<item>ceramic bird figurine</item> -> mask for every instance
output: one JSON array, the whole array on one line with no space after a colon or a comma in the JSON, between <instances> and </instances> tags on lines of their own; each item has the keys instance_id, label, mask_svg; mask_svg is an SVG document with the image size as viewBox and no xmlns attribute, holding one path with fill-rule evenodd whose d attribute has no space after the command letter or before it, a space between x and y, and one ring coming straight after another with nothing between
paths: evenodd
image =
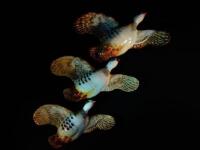
<instances>
[{"instance_id":1,"label":"ceramic bird figurine","mask_svg":"<svg viewBox=\"0 0 200 150\"><path fill-rule=\"evenodd\" d=\"M164 45L168 43L170 39L170 37L169 33L161 31L151 30L139 30L137 29L138 25L142 22L146 14L147 13L143 13L141 14L136 16L131 24L127 25L128 26L119 27L118 22L117 22L112 18L100 13L88 12L90 13L85 14L76 20L75 24L75 28L79 33L84 34L86 33L94 35L98 38L99 38L101 44L99 46L91 48L90 51L90 55L95 59L99 61L105 61L113 57L116 57L121 55L125 53L130 49L137 49L142 48L148 45L159 46L160 46Z\"/></svg>"},{"instance_id":2,"label":"ceramic bird figurine","mask_svg":"<svg viewBox=\"0 0 200 150\"><path fill-rule=\"evenodd\" d=\"M134 77L129 76L121 74L118 74L112 75L111 72L118 64L118 60L116 58L109 61L105 67L101 69L97 70L93 70L95 69L88 63L84 60L78 57L70 56L63 56L53 61L51 65L51 72L55 75L60 76L64 76L68 77L73 81L74 85L73 87L65 89L64 90L63 92L66 99L74 101L78 101L86 99L91 98L97 95L101 92L106 91L111 91L117 89L119 89L126 92L130 92L135 90L137 89L139 85L139 80Z\"/></svg>"},{"instance_id":3,"label":"ceramic bird figurine","mask_svg":"<svg viewBox=\"0 0 200 150\"><path fill-rule=\"evenodd\" d=\"M96 101L93 101L89 100L83 107L79 112L75 113L66 108L62 107L62 106L50 104L44 105L40 107L34 112L33 117L35 124L40 125L52 125L56 127L57 127L57 132L56 134L49 137L48 140L50 145L55 148L59 148L63 146L63 144L71 142L78 138L81 134L85 133L89 133L97 129L102 130L108 130L112 128L115 124L115 121L113 117L109 115L99 114L89 117L88 116L88 112L93 106L95 102Z\"/></svg>"}]
</instances>

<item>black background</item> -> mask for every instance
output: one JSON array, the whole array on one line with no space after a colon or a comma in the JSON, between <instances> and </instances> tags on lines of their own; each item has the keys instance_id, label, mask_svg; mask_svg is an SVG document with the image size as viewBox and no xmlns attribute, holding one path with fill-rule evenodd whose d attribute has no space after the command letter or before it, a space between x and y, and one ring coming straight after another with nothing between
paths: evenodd
<instances>
[{"instance_id":1,"label":"black background","mask_svg":"<svg viewBox=\"0 0 200 150\"><path fill-rule=\"evenodd\" d=\"M116 119L117 124L112 130L103 132L97 131L82 136L72 143L64 145L63 149L75 150L76 149L106 149L111 148L115 149L121 147L127 149L128 145L133 149L137 147L157 148L161 149L166 148L185 146L195 146L199 141L199 117L200 104L199 99L199 58L200 54L199 49L199 40L198 5L191 1L183 2L152 0L76 0L63 3L55 3L51 2L41 3L21 3L21 7L18 7L13 13L14 18L12 26L17 32L13 38L16 42L11 44L15 47L11 53L14 57L12 65L12 80L14 77L14 83L10 88L10 95L15 97L11 99L14 112L11 134L14 143L22 149L35 150L41 149L48 150L52 148L48 145L47 138L56 132L56 128L49 126L37 127L32 120L32 115L35 109L44 104L52 103L61 105L75 111L81 108L84 103L71 103L63 99L62 90L71 84L70 80L52 75L49 68L52 61L57 58L64 55L72 55L81 57L87 60L95 67L99 68L106 64L96 64L89 56L88 49L98 43L98 40L91 36L87 35L79 35L73 29L73 23L81 14L91 11L99 12L115 18L121 25L125 25L131 22L134 16L142 12L147 12L148 14L145 19L139 27L139 29L155 29L170 32L172 38L170 44L159 48L153 47L148 47L138 50L130 50L124 55L120 57L120 63L118 67L113 70L113 73L121 73L134 76L140 80L140 86L137 91L130 93L115 91L107 93L102 93L94 98L97 102L94 108L90 111L90 115L98 113L103 113L113 115Z\"/></svg>"}]
</instances>

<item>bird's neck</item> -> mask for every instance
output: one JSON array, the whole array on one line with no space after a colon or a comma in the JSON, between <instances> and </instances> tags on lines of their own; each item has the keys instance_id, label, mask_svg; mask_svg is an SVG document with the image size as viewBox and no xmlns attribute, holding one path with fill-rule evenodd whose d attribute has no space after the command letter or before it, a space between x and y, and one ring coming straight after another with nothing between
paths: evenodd
<instances>
[{"instance_id":1,"label":"bird's neck","mask_svg":"<svg viewBox=\"0 0 200 150\"><path fill-rule=\"evenodd\" d=\"M86 112L83 110L82 110L78 112L78 114L84 117L86 117L88 112Z\"/></svg>"},{"instance_id":2,"label":"bird's neck","mask_svg":"<svg viewBox=\"0 0 200 150\"><path fill-rule=\"evenodd\" d=\"M135 31L137 28L137 24L134 23L134 22L130 24L126 27L132 30L133 31Z\"/></svg>"},{"instance_id":3,"label":"bird's neck","mask_svg":"<svg viewBox=\"0 0 200 150\"><path fill-rule=\"evenodd\" d=\"M113 64L108 63L105 68L106 68L107 71L110 72L117 66L111 65Z\"/></svg>"},{"instance_id":4,"label":"bird's neck","mask_svg":"<svg viewBox=\"0 0 200 150\"><path fill-rule=\"evenodd\" d=\"M111 71L113 68L106 66L106 70L109 72L111 72Z\"/></svg>"}]
</instances>

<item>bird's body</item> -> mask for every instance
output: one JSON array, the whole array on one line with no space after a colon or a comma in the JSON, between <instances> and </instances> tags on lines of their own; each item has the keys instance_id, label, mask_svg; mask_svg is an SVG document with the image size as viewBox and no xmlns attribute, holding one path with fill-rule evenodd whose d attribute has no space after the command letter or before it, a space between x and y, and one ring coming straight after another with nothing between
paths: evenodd
<instances>
[{"instance_id":1,"label":"bird's body","mask_svg":"<svg viewBox=\"0 0 200 150\"><path fill-rule=\"evenodd\" d=\"M132 24L130 25L128 25L120 28L118 32L117 33L119 34L116 34L111 38L107 40L102 44L105 45L110 45L114 48L113 51L117 51L113 53L117 56L120 55L121 55L128 51L129 49L133 47L133 46L136 42L137 36L137 30L135 30ZM105 51L107 50L103 50L101 51ZM112 57L114 57L113 55Z\"/></svg>"},{"instance_id":2,"label":"bird's body","mask_svg":"<svg viewBox=\"0 0 200 150\"><path fill-rule=\"evenodd\" d=\"M85 14L79 18L77 20L75 23L75 27L77 31L83 34L88 33L88 34L92 34L98 37L100 41L100 45L96 47L91 48L90 51L91 56L95 59L99 61L106 61L110 59L111 58L116 57L122 55L128 51L128 50L133 48L135 49L142 48L148 45L154 45L159 46L167 44L169 41L170 37L168 33L162 31L150 30L138 30L137 27L143 20L146 14L147 13L143 13L135 17L133 22L131 24L121 27L119 27L117 22L112 18L104 15L105 14L100 14L92 12Z\"/></svg>"},{"instance_id":3,"label":"bird's body","mask_svg":"<svg viewBox=\"0 0 200 150\"><path fill-rule=\"evenodd\" d=\"M114 75L111 74L112 69L116 67L118 63L117 59L110 60L104 68L97 70L95 70L85 61L77 57L69 56L64 56L54 60L51 66L51 70L53 74L61 76L66 76L71 78L74 84L73 87L65 89L63 92L66 99L76 101L84 100L90 98L91 98L97 95L101 92L104 91L111 91L116 89L120 89L124 91L129 92L133 91L137 89L139 85L139 81L135 78L133 77L120 74Z\"/></svg>"},{"instance_id":4,"label":"bird's body","mask_svg":"<svg viewBox=\"0 0 200 150\"><path fill-rule=\"evenodd\" d=\"M114 126L115 122L114 118L112 116L101 114L95 115L90 117L88 116L88 112L93 106L95 101L88 101L81 110L76 113L73 112L61 106L49 104L48 105L44 105L38 108L34 113L33 118L34 122L38 125L45 125L49 124L54 126L57 127L57 133L51 136L50 136L48 140L51 146L55 148L61 148L63 144L71 142L77 139L80 135L84 133L88 133L96 129L104 130L108 130L112 128Z\"/></svg>"},{"instance_id":5,"label":"bird's body","mask_svg":"<svg viewBox=\"0 0 200 150\"><path fill-rule=\"evenodd\" d=\"M76 114L72 113L68 114L70 115L66 115L66 116L61 122L61 124L57 131L58 136L62 139L66 138L66 137L71 139L71 141L72 141L78 138L83 132L88 123L88 117L83 115L80 111L79 113Z\"/></svg>"},{"instance_id":6,"label":"bird's body","mask_svg":"<svg viewBox=\"0 0 200 150\"><path fill-rule=\"evenodd\" d=\"M119 45L121 46L121 50L118 53L118 55L121 55L125 53L128 49L132 48L133 44L136 42L136 38L137 32L134 30L133 30L131 25L127 25L129 26L126 26L122 28L121 29L119 35L113 38L110 43L113 45Z\"/></svg>"},{"instance_id":7,"label":"bird's body","mask_svg":"<svg viewBox=\"0 0 200 150\"><path fill-rule=\"evenodd\" d=\"M91 75L78 79L74 81L74 85L77 91L81 93L86 93L87 97L87 98L91 98L95 96L100 93L100 91L106 88L109 83L110 74L106 69L102 69L100 70L99 70L95 72L91 73Z\"/></svg>"}]
</instances>

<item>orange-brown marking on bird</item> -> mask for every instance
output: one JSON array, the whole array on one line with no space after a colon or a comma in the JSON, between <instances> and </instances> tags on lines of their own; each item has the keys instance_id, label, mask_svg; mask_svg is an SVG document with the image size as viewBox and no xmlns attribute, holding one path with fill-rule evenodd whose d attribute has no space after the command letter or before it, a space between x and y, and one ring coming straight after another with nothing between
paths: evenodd
<instances>
[{"instance_id":1,"label":"orange-brown marking on bird","mask_svg":"<svg viewBox=\"0 0 200 150\"><path fill-rule=\"evenodd\" d=\"M69 98L69 100L78 101L83 100L87 98L87 94L79 92L74 86L71 88L70 87L70 91L68 91L64 92L64 96L67 98Z\"/></svg>"},{"instance_id":2,"label":"orange-brown marking on bird","mask_svg":"<svg viewBox=\"0 0 200 150\"><path fill-rule=\"evenodd\" d=\"M90 27L93 19L96 15L96 13L91 12L87 14L82 16L79 18L77 20L74 24L75 27L80 34L89 33L90 31Z\"/></svg>"},{"instance_id":3,"label":"orange-brown marking on bird","mask_svg":"<svg viewBox=\"0 0 200 150\"><path fill-rule=\"evenodd\" d=\"M109 58L118 56L119 52L120 51L122 47L118 46L115 46L108 44L104 46L103 51L103 55L100 57L104 60L108 60Z\"/></svg>"},{"instance_id":4,"label":"orange-brown marking on bird","mask_svg":"<svg viewBox=\"0 0 200 150\"><path fill-rule=\"evenodd\" d=\"M139 44L137 44L133 45L133 48L138 49L145 47L145 44L141 43Z\"/></svg>"},{"instance_id":5,"label":"orange-brown marking on bird","mask_svg":"<svg viewBox=\"0 0 200 150\"><path fill-rule=\"evenodd\" d=\"M105 44L102 49L102 51L101 55L97 55L99 56L95 55L99 52L98 48L95 47L91 48L90 53L91 56L97 60L101 61L105 61L113 57L117 57L119 54L120 49L121 51L122 46L114 46L110 44ZM98 57L100 58L97 58Z\"/></svg>"},{"instance_id":6,"label":"orange-brown marking on bird","mask_svg":"<svg viewBox=\"0 0 200 150\"><path fill-rule=\"evenodd\" d=\"M66 136L64 138L60 138L58 135L54 135L49 137L49 142L53 148L57 149L61 147L62 147L63 144L71 142L72 140L70 137Z\"/></svg>"}]
</instances>

